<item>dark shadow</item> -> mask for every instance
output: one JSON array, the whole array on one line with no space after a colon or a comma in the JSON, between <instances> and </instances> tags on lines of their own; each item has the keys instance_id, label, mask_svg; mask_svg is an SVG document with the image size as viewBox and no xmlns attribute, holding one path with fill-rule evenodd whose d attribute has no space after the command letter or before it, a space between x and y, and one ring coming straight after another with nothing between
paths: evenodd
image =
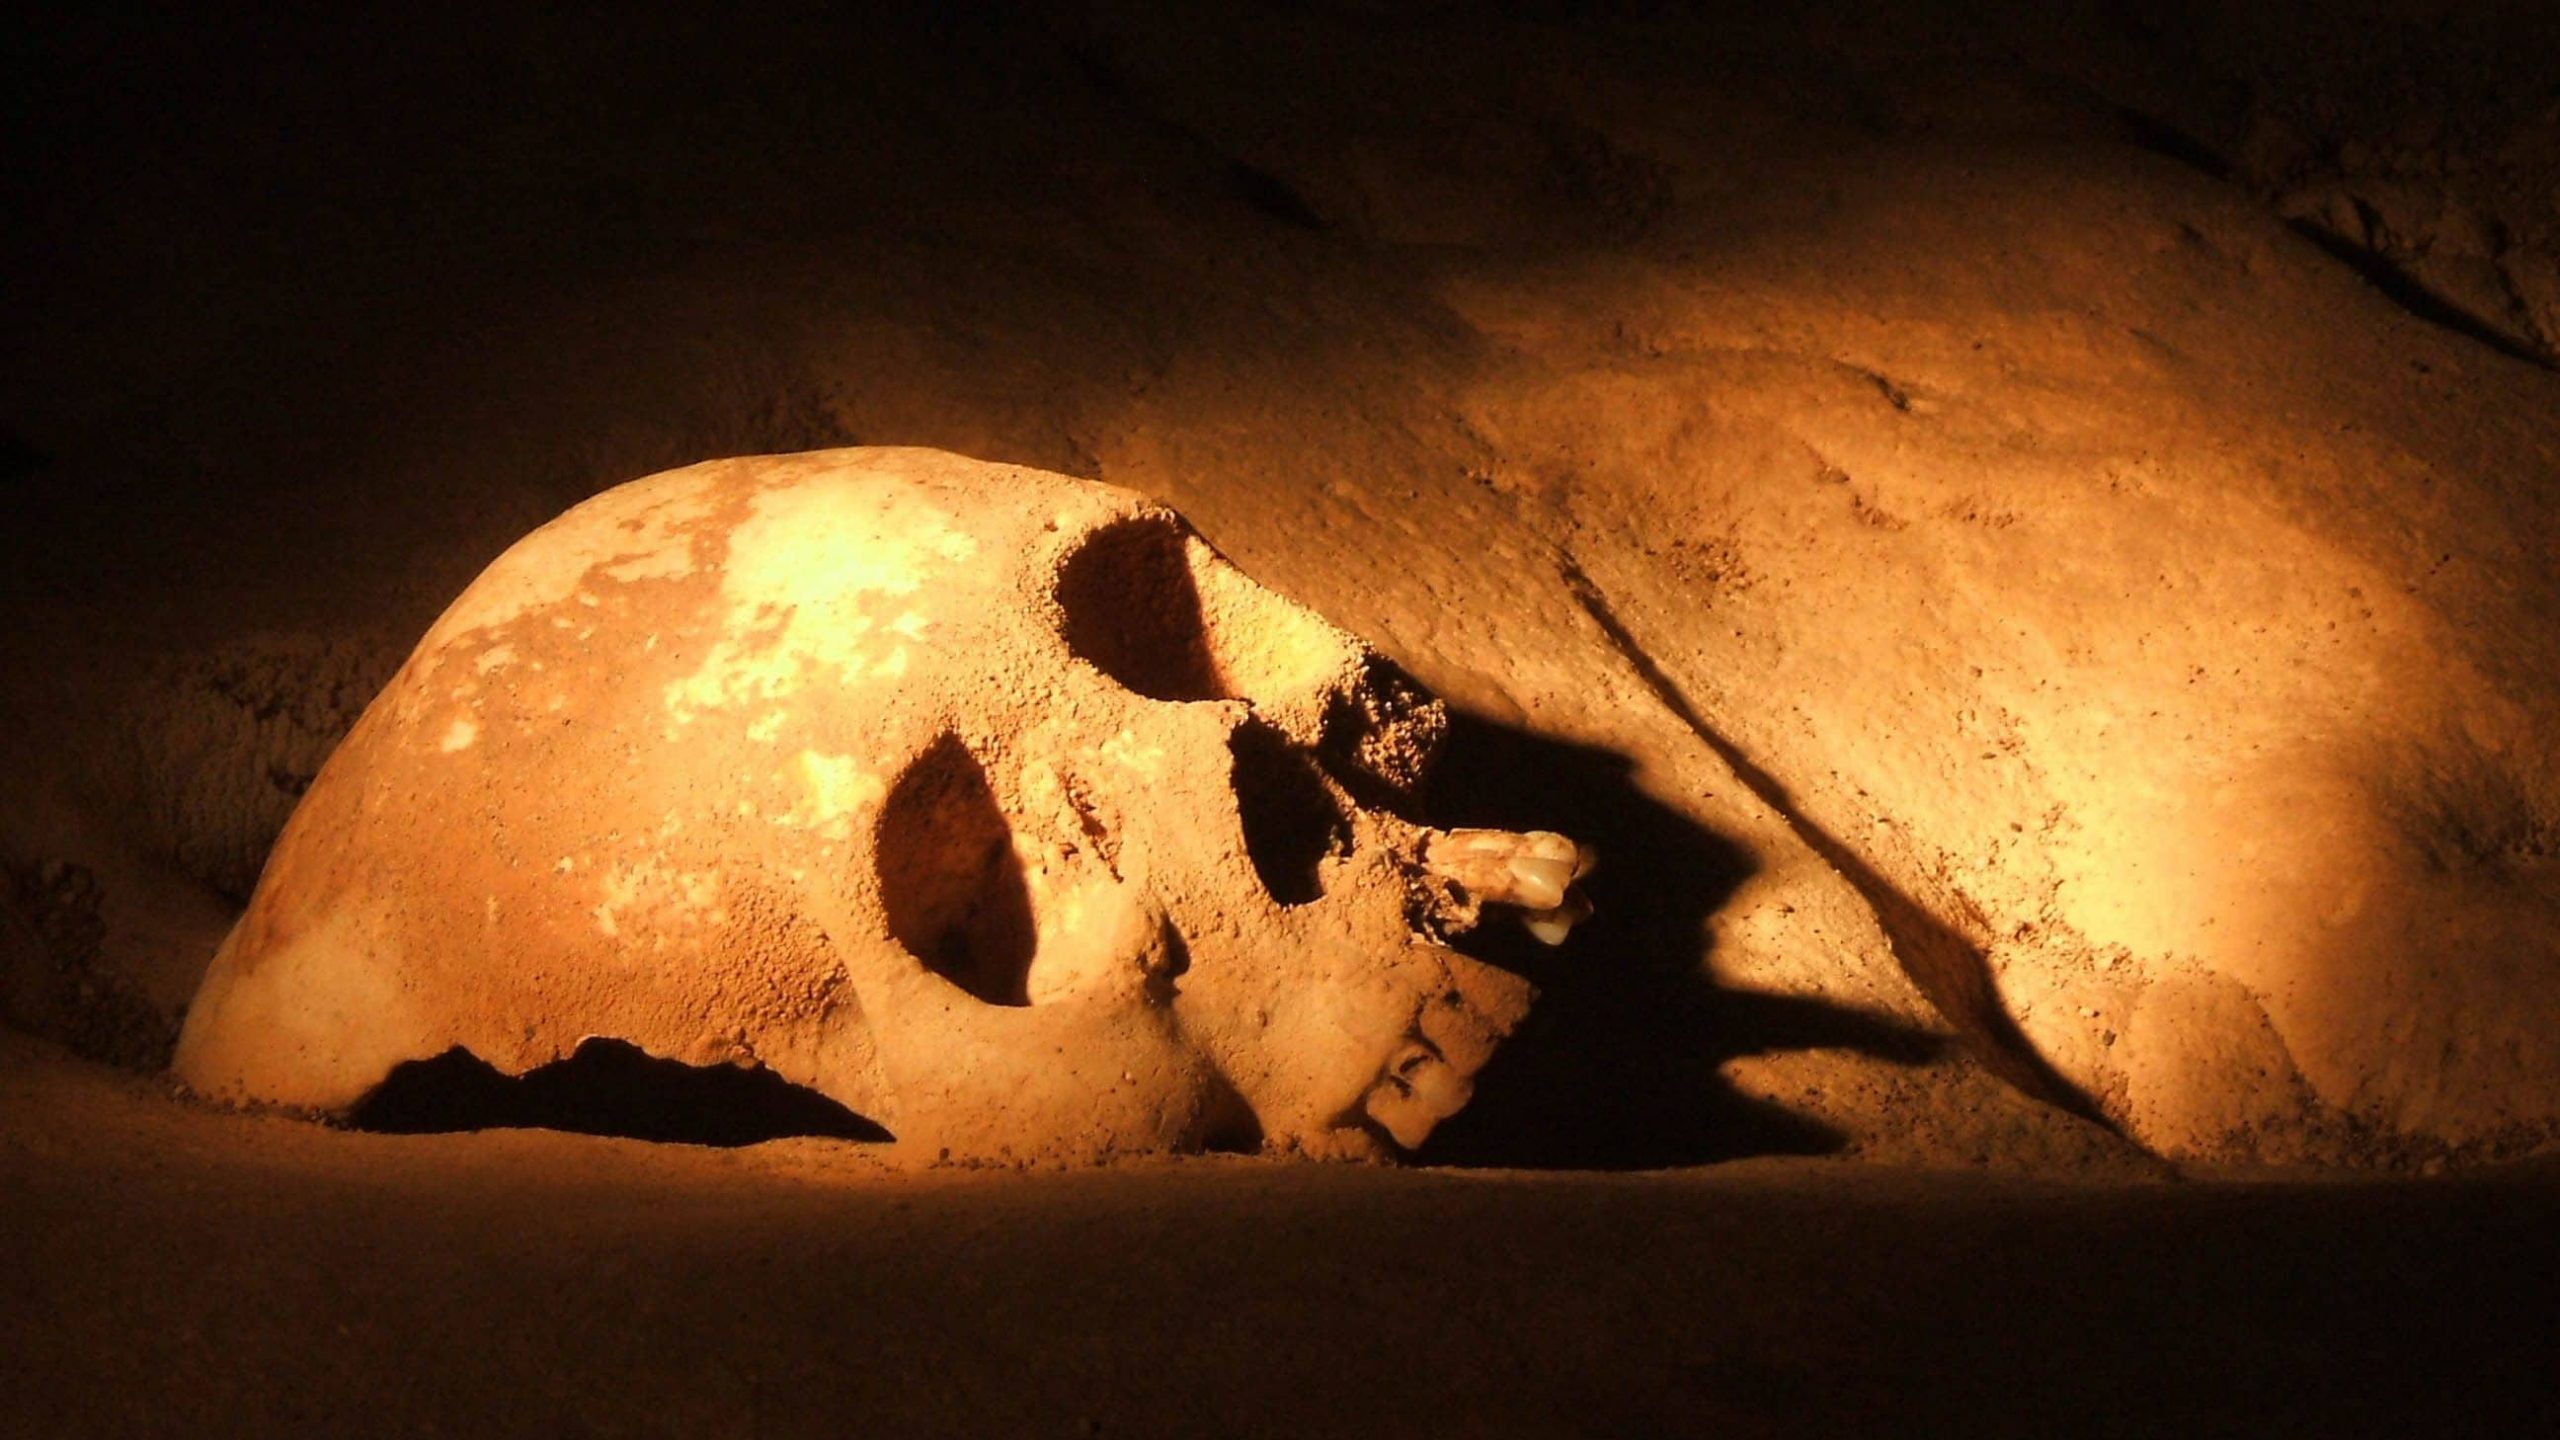
<instances>
[{"instance_id":1,"label":"dark shadow","mask_svg":"<svg viewBox=\"0 0 2560 1440\"><path fill-rule=\"evenodd\" d=\"M2384 255L2329 232L2306 219L2288 221L2290 229L2354 270L2387 298L2418 319L2469 338L2501 354L2548 371L2560 368L2560 361L2445 300Z\"/></svg>"},{"instance_id":2,"label":"dark shadow","mask_svg":"<svg viewBox=\"0 0 2560 1440\"><path fill-rule=\"evenodd\" d=\"M2129 143L2218 180L2230 181L2235 168L2226 157L2199 139L2159 118L2127 106L2109 105L2110 110Z\"/></svg>"},{"instance_id":3,"label":"dark shadow","mask_svg":"<svg viewBox=\"0 0 2560 1440\"><path fill-rule=\"evenodd\" d=\"M0 427L0 493L15 487L16 483L41 470L51 463L52 457L13 431Z\"/></svg>"},{"instance_id":4,"label":"dark shadow","mask_svg":"<svg viewBox=\"0 0 2560 1440\"><path fill-rule=\"evenodd\" d=\"M1299 229L1321 231L1327 228L1324 218L1303 195L1275 174L1242 161L1231 161L1225 170L1225 180L1232 194L1248 206L1268 218Z\"/></svg>"},{"instance_id":5,"label":"dark shadow","mask_svg":"<svg viewBox=\"0 0 2560 1440\"><path fill-rule=\"evenodd\" d=\"M1962 930L1924 905L1797 807L1785 787L1718 732L1615 614L1602 590L1568 557L1559 556L1562 577L1579 604L1665 708L1710 749L1761 802L1775 812L1871 906L1903 972L1958 1033L1983 1067L2021 1092L2114 1133L2117 1128L2089 1098L2045 1061L2000 1000L1985 952Z\"/></svg>"},{"instance_id":6,"label":"dark shadow","mask_svg":"<svg viewBox=\"0 0 2560 1440\"><path fill-rule=\"evenodd\" d=\"M890 1132L836 1102L761 1068L720 1065L697 1067L654 1057L627 1043L599 1038L587 1040L570 1057L509 1078L459 1046L433 1059L400 1064L348 1117L355 1128L390 1133L441 1133L497 1128L537 1128L656 1141L734 1148L795 1135L886 1142Z\"/></svg>"},{"instance_id":7,"label":"dark shadow","mask_svg":"<svg viewBox=\"0 0 2560 1440\"><path fill-rule=\"evenodd\" d=\"M1939 1052L1938 1038L1891 1017L1818 1001L1732 990L1714 984L1705 967L1708 919L1752 872L1745 852L1637 788L1627 756L1536 735L1459 712L1429 792L1429 813L1439 825L1558 830L1598 848L1602 865L1584 884L1596 912L1560 949L1544 948L1498 911L1457 947L1528 977L1542 992L1528 1020L1486 1066L1470 1105L1435 1131L1418 1158L1431 1163L1600 1169L1678 1166L1758 1154L1820 1154L1838 1149L1845 1137L1820 1121L1744 1096L1721 1077L1720 1066L1738 1056L1793 1049L1846 1048L1900 1064L1920 1064Z\"/></svg>"}]
</instances>

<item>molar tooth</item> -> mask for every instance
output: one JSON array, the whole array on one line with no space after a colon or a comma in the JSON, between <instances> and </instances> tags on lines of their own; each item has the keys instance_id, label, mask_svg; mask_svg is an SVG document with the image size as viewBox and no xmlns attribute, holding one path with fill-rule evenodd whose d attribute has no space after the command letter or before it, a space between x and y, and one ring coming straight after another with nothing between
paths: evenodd
<instances>
[{"instance_id":1,"label":"molar tooth","mask_svg":"<svg viewBox=\"0 0 2560 1440\"><path fill-rule=\"evenodd\" d=\"M1596 864L1596 853L1553 831L1511 832L1478 828L1436 833L1426 842L1422 856L1425 867L1455 884L1479 901L1517 905L1530 910L1549 911L1564 903L1567 889Z\"/></svg>"},{"instance_id":2,"label":"molar tooth","mask_svg":"<svg viewBox=\"0 0 2560 1440\"><path fill-rule=\"evenodd\" d=\"M1521 917L1525 928L1537 939L1550 947L1559 946L1566 940L1574 927L1591 915L1592 907L1588 899L1578 894L1569 894L1564 903L1551 909L1527 912Z\"/></svg>"},{"instance_id":3,"label":"molar tooth","mask_svg":"<svg viewBox=\"0 0 2560 1440\"><path fill-rule=\"evenodd\" d=\"M1550 910L1560 905L1572 878L1571 861L1515 854L1507 863L1508 884L1501 893L1487 897L1538 911Z\"/></svg>"},{"instance_id":4,"label":"molar tooth","mask_svg":"<svg viewBox=\"0 0 2560 1440\"><path fill-rule=\"evenodd\" d=\"M1573 860L1580 849L1574 841L1560 833L1544 831L1530 831L1511 836L1511 853L1542 859L1568 861Z\"/></svg>"}]
</instances>

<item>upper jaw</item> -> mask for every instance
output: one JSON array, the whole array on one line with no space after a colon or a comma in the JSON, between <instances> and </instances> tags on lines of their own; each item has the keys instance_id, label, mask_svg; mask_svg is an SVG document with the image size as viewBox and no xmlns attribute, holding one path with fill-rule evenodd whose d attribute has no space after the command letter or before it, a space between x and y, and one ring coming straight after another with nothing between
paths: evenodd
<instances>
[{"instance_id":1,"label":"upper jaw","mask_svg":"<svg viewBox=\"0 0 2560 1440\"><path fill-rule=\"evenodd\" d=\"M1597 866L1597 851L1563 835L1546 831L1517 832L1471 828L1421 831L1416 853L1420 871L1455 890L1432 917L1453 931L1472 928L1485 904L1516 908L1529 933L1548 946L1560 945L1592 909L1577 887Z\"/></svg>"},{"instance_id":2,"label":"upper jaw","mask_svg":"<svg viewBox=\"0 0 2560 1440\"><path fill-rule=\"evenodd\" d=\"M1474 1077L1525 1017L1536 992L1514 974L1425 940L1420 947L1439 971L1407 1034L1394 1046L1360 1102L1362 1116L1407 1152L1419 1148L1440 1122L1459 1112L1472 1098ZM1596 851L1556 832L1482 829L1419 830L1412 852L1419 873L1437 884L1425 886L1424 926L1447 934L1479 924L1486 904L1514 909L1529 932L1546 945L1559 945L1592 908L1577 886L1596 867Z\"/></svg>"}]
</instances>

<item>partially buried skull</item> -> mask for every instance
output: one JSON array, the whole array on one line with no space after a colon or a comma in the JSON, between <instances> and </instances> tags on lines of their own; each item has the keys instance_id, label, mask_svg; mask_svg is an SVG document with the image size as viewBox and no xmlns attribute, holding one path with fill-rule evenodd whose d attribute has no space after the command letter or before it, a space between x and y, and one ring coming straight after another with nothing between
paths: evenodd
<instances>
[{"instance_id":1,"label":"partially buried skull","mask_svg":"<svg viewBox=\"0 0 2560 1440\"><path fill-rule=\"evenodd\" d=\"M1446 725L1441 707L1358 641L1234 571L1168 509L1116 488L928 451L873 449L716 461L633 482L589 500L511 548L443 615L341 745L293 816L189 1013L175 1069L198 1093L344 1112L406 1062L461 1049L518 1074L604 1036L683 1062L757 1064L833 1098L929 1154L1057 1160L1225 1145L1336 1155L1415 1146L1469 1098L1471 1077L1527 1011L1527 985L1440 944L1491 904L1513 907L1551 944L1578 918L1587 853L1557 834L1427 830L1403 815Z\"/></svg>"}]
</instances>

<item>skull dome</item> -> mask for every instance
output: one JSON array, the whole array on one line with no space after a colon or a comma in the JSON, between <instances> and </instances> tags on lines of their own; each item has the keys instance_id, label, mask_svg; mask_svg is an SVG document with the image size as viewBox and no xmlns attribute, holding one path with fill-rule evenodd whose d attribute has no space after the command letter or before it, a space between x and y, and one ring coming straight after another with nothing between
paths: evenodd
<instances>
[{"instance_id":1,"label":"skull dome","mask_svg":"<svg viewBox=\"0 0 2560 1440\"><path fill-rule=\"evenodd\" d=\"M1432 831L1406 817L1446 722L1441 707L1363 644L1227 565L1172 510L1115 487L923 450L860 449L706 462L603 492L512 546L446 611L348 735L295 811L187 1017L175 1071L200 1094L345 1112L400 1065L459 1049L520 1074L602 1036L689 1064L757 1064L839 1101L927 1153L1036 1161L1228 1145L1338 1155L1414 1146L1468 1098L1471 1076L1527 1011L1527 985L1440 943L1491 904L1514 907L1550 942L1578 919L1587 852L1549 832Z\"/></svg>"}]
</instances>

